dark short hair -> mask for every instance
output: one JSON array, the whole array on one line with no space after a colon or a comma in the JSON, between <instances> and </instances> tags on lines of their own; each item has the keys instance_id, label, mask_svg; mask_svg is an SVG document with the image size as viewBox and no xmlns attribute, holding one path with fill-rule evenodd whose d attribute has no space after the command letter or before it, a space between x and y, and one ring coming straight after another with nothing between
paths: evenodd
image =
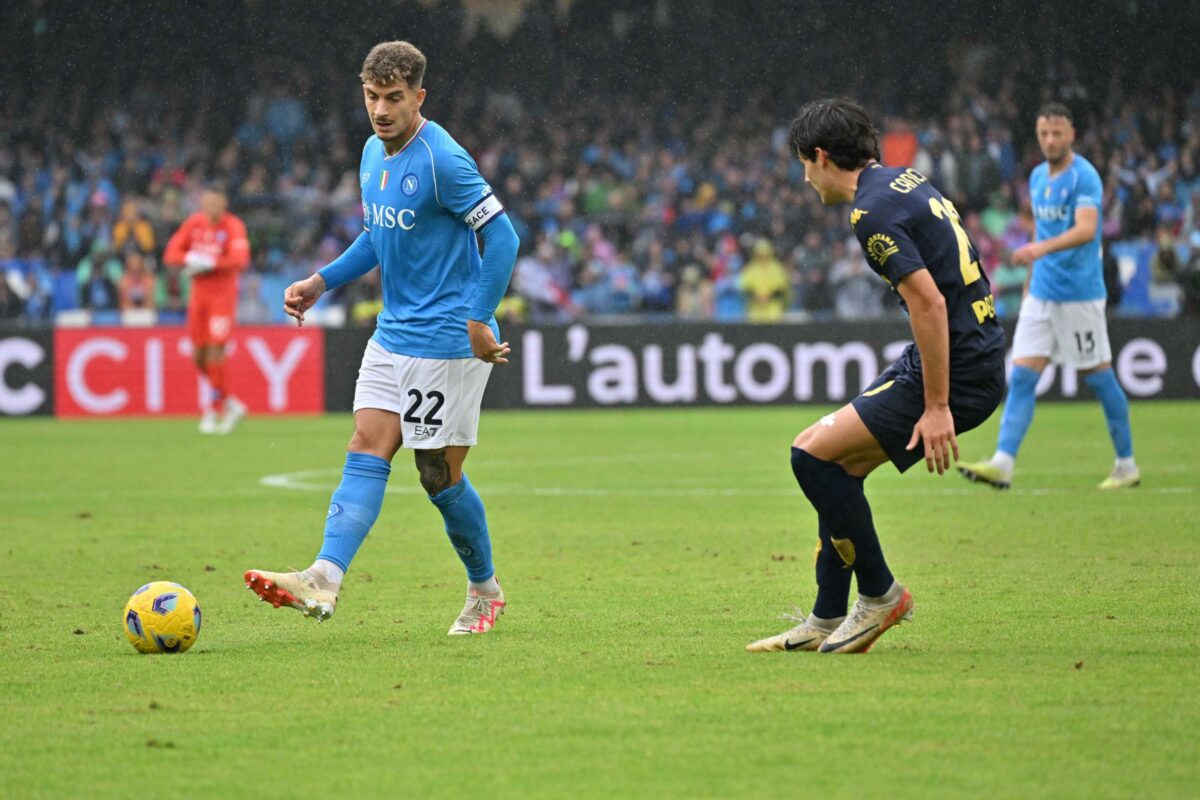
<instances>
[{"instance_id":1,"label":"dark short hair","mask_svg":"<svg viewBox=\"0 0 1200 800\"><path fill-rule=\"evenodd\" d=\"M390 41L377 44L369 52L364 61L360 75L363 83L375 83L381 86L388 86L404 81L410 89L420 88L426 68L426 58L420 50L407 41Z\"/></svg>"},{"instance_id":2,"label":"dark short hair","mask_svg":"<svg viewBox=\"0 0 1200 800\"><path fill-rule=\"evenodd\" d=\"M801 107L790 127L790 141L793 152L807 160L815 160L815 152L818 147L826 151L835 165L842 169L851 170L865 166L870 160L880 160L878 133L863 106L841 97L808 102Z\"/></svg>"},{"instance_id":3,"label":"dark short hair","mask_svg":"<svg viewBox=\"0 0 1200 800\"><path fill-rule=\"evenodd\" d=\"M1056 102L1050 102L1041 106L1037 114L1037 118L1047 118L1060 117L1065 118L1068 122L1073 124L1073 117L1068 107L1062 103Z\"/></svg>"}]
</instances>

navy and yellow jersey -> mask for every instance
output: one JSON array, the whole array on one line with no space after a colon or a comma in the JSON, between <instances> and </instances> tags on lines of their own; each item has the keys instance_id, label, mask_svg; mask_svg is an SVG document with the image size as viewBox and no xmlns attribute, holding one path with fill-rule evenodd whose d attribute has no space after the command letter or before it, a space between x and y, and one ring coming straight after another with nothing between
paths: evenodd
<instances>
[{"instance_id":1,"label":"navy and yellow jersey","mask_svg":"<svg viewBox=\"0 0 1200 800\"><path fill-rule=\"evenodd\" d=\"M945 299L949 328L949 364L951 372L960 374L989 369L1004 358L1004 333L996 318L994 301L989 282L980 267L978 252L962 226L957 210L920 174L911 169L887 168L875 163L861 173L849 220L873 270L887 281L894 293L905 275L926 268ZM919 353L914 346L906 356L919 366Z\"/></svg>"}]
</instances>

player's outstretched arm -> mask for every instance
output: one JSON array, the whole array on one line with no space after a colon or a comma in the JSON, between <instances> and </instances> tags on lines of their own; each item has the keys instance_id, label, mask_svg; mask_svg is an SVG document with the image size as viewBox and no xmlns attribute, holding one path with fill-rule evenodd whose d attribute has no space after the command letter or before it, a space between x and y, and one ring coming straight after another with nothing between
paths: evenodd
<instances>
[{"instance_id":1,"label":"player's outstretched arm","mask_svg":"<svg viewBox=\"0 0 1200 800\"><path fill-rule=\"evenodd\" d=\"M296 319L299 325L303 324L305 312L311 308L325 291L336 288L366 273L376 265L377 260L368 232L364 231L342 255L307 279L294 283L285 291L284 304L284 312Z\"/></svg>"},{"instance_id":2,"label":"player's outstretched arm","mask_svg":"<svg viewBox=\"0 0 1200 800\"><path fill-rule=\"evenodd\" d=\"M920 442L924 442L925 460L929 471L942 474L949 469L951 451L956 461L959 456L953 418L949 408L949 328L945 300L928 270L921 269L904 276L897 289L908 307L915 341L921 357L924 384L925 410L915 426L907 449L911 450Z\"/></svg>"},{"instance_id":3,"label":"player's outstretched arm","mask_svg":"<svg viewBox=\"0 0 1200 800\"><path fill-rule=\"evenodd\" d=\"M379 263L368 231L363 231L339 257L329 264L321 268L317 273L322 277L326 290L333 290L364 275Z\"/></svg>"}]
</instances>

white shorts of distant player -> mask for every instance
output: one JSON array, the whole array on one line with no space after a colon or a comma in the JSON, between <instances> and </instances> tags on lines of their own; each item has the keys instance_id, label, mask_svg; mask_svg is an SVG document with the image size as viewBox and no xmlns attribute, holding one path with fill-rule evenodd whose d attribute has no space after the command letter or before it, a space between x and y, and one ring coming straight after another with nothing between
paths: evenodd
<instances>
[{"instance_id":1,"label":"white shorts of distant player","mask_svg":"<svg viewBox=\"0 0 1200 800\"><path fill-rule=\"evenodd\" d=\"M1102 299L1076 302L1051 302L1027 294L1021 305L1013 341L1012 355L1014 359L1043 357L1078 370L1087 370L1112 360L1105 315L1106 300Z\"/></svg>"},{"instance_id":2,"label":"white shorts of distant player","mask_svg":"<svg viewBox=\"0 0 1200 800\"><path fill-rule=\"evenodd\" d=\"M475 358L447 359L425 359L390 353L373 340L368 342L356 382L353 411L368 408L387 410L401 415L404 447L415 449L438 449L449 446L471 446L476 445L481 403L492 365Z\"/></svg>"}]
</instances>

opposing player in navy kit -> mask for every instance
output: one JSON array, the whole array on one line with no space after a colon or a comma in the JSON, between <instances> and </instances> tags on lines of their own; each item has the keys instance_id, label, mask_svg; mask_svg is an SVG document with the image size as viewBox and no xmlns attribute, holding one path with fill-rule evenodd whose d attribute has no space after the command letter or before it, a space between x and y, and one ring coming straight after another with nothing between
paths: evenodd
<instances>
[{"instance_id":1,"label":"opposing player in navy kit","mask_svg":"<svg viewBox=\"0 0 1200 800\"><path fill-rule=\"evenodd\" d=\"M360 170L365 229L344 254L312 276L287 288L284 309L299 322L323 293L363 275L380 264L385 303L359 369L354 401L355 429L348 448L342 480L331 499L322 548L313 565L303 572L279 573L251 569L245 573L246 586L277 607L285 604L321 621L332 615L344 574L380 511L393 457L401 446L413 449L422 487L443 517L446 531L468 574L467 602L448 632L452 635L488 632L505 608L505 597L495 577L484 505L462 468L470 447L476 443L480 405L492 364L507 364L508 345L500 342L494 312L508 286L519 242L502 206L466 151L439 125L423 117L425 56L410 43L395 41L377 44L365 58L361 75L364 101L375 133L365 143ZM477 237L484 241L482 258Z\"/></svg>"},{"instance_id":2,"label":"opposing player in navy kit","mask_svg":"<svg viewBox=\"0 0 1200 800\"><path fill-rule=\"evenodd\" d=\"M865 111L852 101L833 99L805 104L791 126L791 146L805 168L805 177L826 205L853 203L849 221L873 269L890 285L909 314L915 342L856 399L803 431L794 441L791 460L796 480L818 513L817 596L810 614L789 631L747 645L750 651L804 650L831 653L866 652L884 631L912 615L913 595L895 580L886 564L864 492L864 480L874 469L890 460L901 473L923 458L929 470L943 474L958 455L956 435L982 424L998 406L1004 390L1004 334L996 319L990 286L955 208L917 171L880 166L877 133ZM856 578L859 597L847 616L851 574Z\"/></svg>"},{"instance_id":3,"label":"opposing player in navy kit","mask_svg":"<svg viewBox=\"0 0 1200 800\"><path fill-rule=\"evenodd\" d=\"M1029 189L1036 230L1035 240L1014 252L1014 260L1031 268L1014 335L1012 373L995 452L987 461L958 464L958 471L969 479L1006 490L1011 485L1016 455L1033 419L1037 382L1051 359L1078 370L1101 402L1116 457L1112 473L1097 486L1105 490L1138 487L1141 474L1135 462L1127 398L1111 367L1112 358L1105 317L1106 289L1103 277L1100 214L1103 192L1100 175L1090 161L1072 151L1075 133L1069 110L1063 104L1049 103L1039 111L1035 126L1039 143L1046 160L1031 172Z\"/></svg>"}]
</instances>

